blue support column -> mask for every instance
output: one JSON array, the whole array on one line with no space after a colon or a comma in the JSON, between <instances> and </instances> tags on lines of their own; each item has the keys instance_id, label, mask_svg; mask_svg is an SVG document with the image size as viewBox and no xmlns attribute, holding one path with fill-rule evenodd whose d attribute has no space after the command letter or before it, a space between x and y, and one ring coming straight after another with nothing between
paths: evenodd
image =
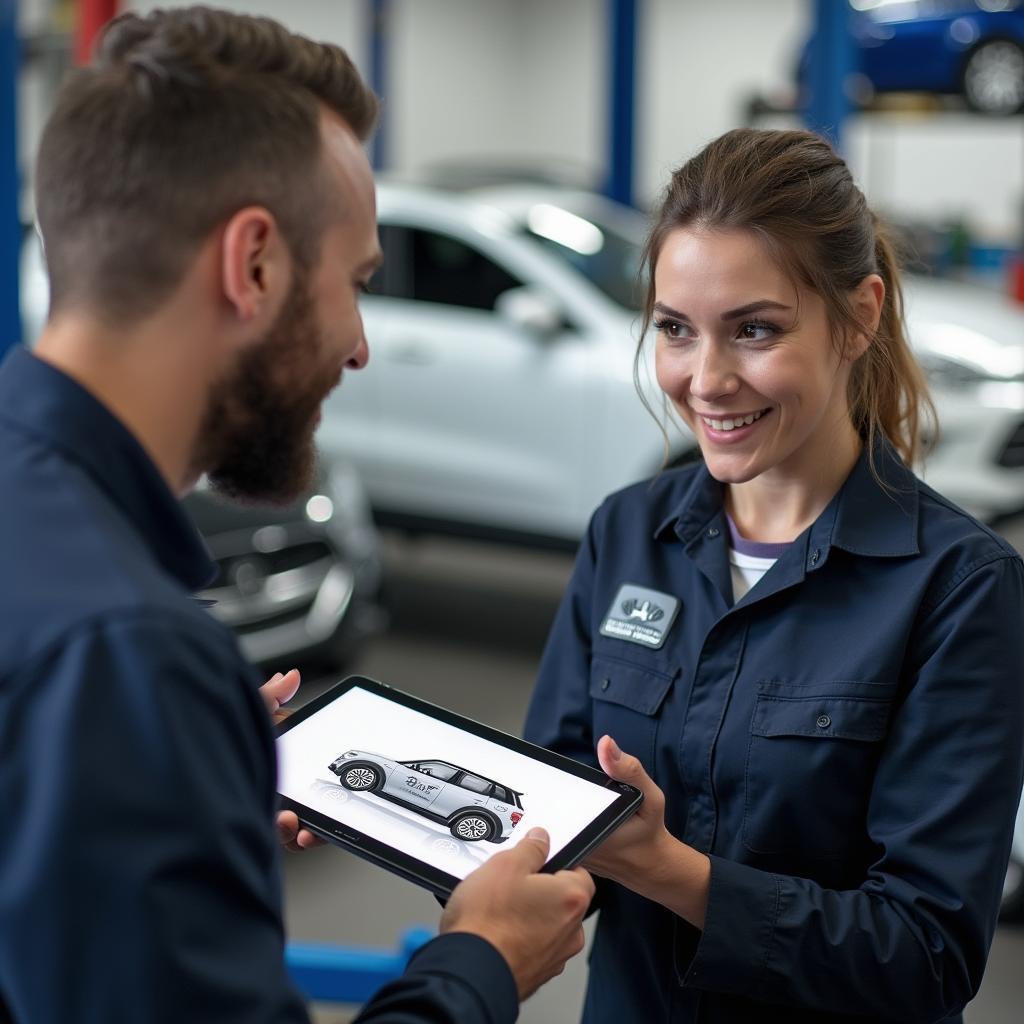
<instances>
[{"instance_id":1,"label":"blue support column","mask_svg":"<svg viewBox=\"0 0 1024 1024\"><path fill-rule=\"evenodd\" d=\"M18 172L16 103L18 73L20 64L17 31L17 0L0 0L0 354L21 340L21 324L19 300L19 273L21 238L19 207L19 176Z\"/></svg>"},{"instance_id":2,"label":"blue support column","mask_svg":"<svg viewBox=\"0 0 1024 1024\"><path fill-rule=\"evenodd\" d=\"M837 149L841 149L844 123L851 110L851 103L845 86L854 68L854 48L850 28L851 9L848 0L812 0L815 22L815 30L811 46L808 82L809 96L805 119L808 128L830 139Z\"/></svg>"},{"instance_id":3,"label":"blue support column","mask_svg":"<svg viewBox=\"0 0 1024 1024\"><path fill-rule=\"evenodd\" d=\"M606 0L608 16L608 43L609 63L608 86L607 177L604 192L613 200L632 205L635 149L635 109L637 30L637 0Z\"/></svg>"},{"instance_id":4,"label":"blue support column","mask_svg":"<svg viewBox=\"0 0 1024 1024\"><path fill-rule=\"evenodd\" d=\"M400 976L412 954L434 936L423 927L412 927L402 935L397 950L393 951L333 946L320 944L289 942L286 952L286 963L293 981L309 1000L322 1002L363 1003L384 985Z\"/></svg>"},{"instance_id":5,"label":"blue support column","mask_svg":"<svg viewBox=\"0 0 1024 1024\"><path fill-rule=\"evenodd\" d=\"M387 138L388 118L386 107L388 90L388 52L390 28L391 6L390 0L369 0L370 20L368 47L368 76L370 86L382 101L379 122L371 143L371 162L375 171L386 168L388 157Z\"/></svg>"}]
</instances>

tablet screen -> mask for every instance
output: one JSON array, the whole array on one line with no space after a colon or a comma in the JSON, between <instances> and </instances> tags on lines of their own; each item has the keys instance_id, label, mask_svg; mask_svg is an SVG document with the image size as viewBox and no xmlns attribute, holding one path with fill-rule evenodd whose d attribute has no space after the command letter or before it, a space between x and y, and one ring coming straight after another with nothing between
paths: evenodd
<instances>
[{"instance_id":1,"label":"tablet screen","mask_svg":"<svg viewBox=\"0 0 1024 1024\"><path fill-rule=\"evenodd\" d=\"M594 771L368 680L348 680L318 702L315 711L286 723L278 737L279 793L324 834L359 846L367 838L371 852L382 853L379 844L458 881L495 853L515 845L535 825L543 826L551 836L550 864L558 861L628 790ZM340 828L324 828L324 818ZM563 762L568 771L549 762Z\"/></svg>"}]
</instances>

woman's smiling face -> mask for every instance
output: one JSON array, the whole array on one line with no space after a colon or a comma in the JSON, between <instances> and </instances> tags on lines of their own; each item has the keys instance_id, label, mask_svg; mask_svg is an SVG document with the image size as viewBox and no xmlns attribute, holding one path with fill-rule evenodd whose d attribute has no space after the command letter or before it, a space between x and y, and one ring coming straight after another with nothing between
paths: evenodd
<instances>
[{"instance_id":1,"label":"woman's smiling face","mask_svg":"<svg viewBox=\"0 0 1024 1024\"><path fill-rule=\"evenodd\" d=\"M853 431L846 397L850 363L840 357L831 339L825 304L818 294L796 286L775 263L755 235L743 230L703 231L679 227L665 237L655 267L656 372L659 385L697 438L711 475L725 483L742 483L774 470L786 478L812 478L832 460L835 444L849 445Z\"/></svg>"}]
</instances>

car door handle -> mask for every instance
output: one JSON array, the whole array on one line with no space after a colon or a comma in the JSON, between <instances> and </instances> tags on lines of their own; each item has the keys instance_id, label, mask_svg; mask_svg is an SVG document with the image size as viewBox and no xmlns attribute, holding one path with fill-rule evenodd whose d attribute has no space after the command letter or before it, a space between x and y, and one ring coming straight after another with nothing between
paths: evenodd
<instances>
[{"instance_id":1,"label":"car door handle","mask_svg":"<svg viewBox=\"0 0 1024 1024\"><path fill-rule=\"evenodd\" d=\"M436 358L436 354L433 348L421 342L413 340L407 340L394 343L385 348L384 354L389 360L416 366L428 365L434 362Z\"/></svg>"}]
</instances>

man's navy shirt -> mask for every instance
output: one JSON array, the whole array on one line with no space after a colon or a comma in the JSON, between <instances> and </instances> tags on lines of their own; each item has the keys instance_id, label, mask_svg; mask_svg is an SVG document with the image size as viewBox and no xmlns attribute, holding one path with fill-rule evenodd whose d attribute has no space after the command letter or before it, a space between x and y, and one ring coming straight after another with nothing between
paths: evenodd
<instances>
[{"instance_id":1,"label":"man's navy shirt","mask_svg":"<svg viewBox=\"0 0 1024 1024\"><path fill-rule=\"evenodd\" d=\"M597 740L606 733L639 759L666 795L666 826L674 836L711 857L710 897L702 933L666 909L613 884L602 885L584 1020L730 1023L954 1020L978 987L994 930L1021 783L1024 736L1024 576L1020 559L1006 543L919 482L883 444L876 451L881 487L864 454L830 505L744 597L734 604L721 487L701 463L612 495L594 516L546 648L526 727L526 738L593 765Z\"/></svg>"},{"instance_id":2,"label":"man's navy shirt","mask_svg":"<svg viewBox=\"0 0 1024 1024\"><path fill-rule=\"evenodd\" d=\"M151 1022L306 1022L307 1014L284 969L278 849L272 824L276 785L273 735L255 671L242 660L233 637L188 595L211 578L213 567L201 540L147 454L129 431L81 386L23 349L13 350L0 368L0 558L5 574L0 606L0 800L6 819L0 851L0 1018L21 1024ZM494 949L473 935L447 935L417 953L406 975L380 994L360 1020L409 1024L426 1020L511 1021L517 1004L512 974Z\"/></svg>"}]
</instances>

